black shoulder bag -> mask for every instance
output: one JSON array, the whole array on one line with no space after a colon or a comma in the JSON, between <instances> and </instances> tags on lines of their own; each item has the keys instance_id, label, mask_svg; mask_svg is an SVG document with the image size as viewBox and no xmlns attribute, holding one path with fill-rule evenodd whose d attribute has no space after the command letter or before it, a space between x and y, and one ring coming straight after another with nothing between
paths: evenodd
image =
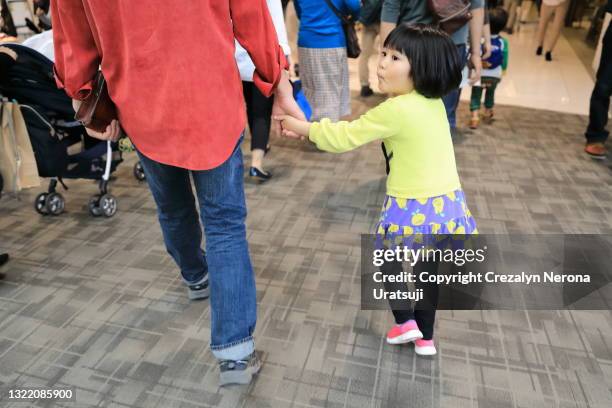
<instances>
[{"instance_id":1,"label":"black shoulder bag","mask_svg":"<svg viewBox=\"0 0 612 408\"><path fill-rule=\"evenodd\" d=\"M330 0L325 0L328 6L341 21L346 40L347 58L358 58L361 52L355 27L355 21L351 15L346 16L341 13L333 4Z\"/></svg>"}]
</instances>

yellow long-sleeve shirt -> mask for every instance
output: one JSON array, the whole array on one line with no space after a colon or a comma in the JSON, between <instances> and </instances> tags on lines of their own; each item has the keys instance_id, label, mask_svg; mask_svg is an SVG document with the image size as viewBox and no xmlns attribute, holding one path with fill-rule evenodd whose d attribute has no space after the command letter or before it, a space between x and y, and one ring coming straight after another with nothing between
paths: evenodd
<instances>
[{"instance_id":1,"label":"yellow long-sleeve shirt","mask_svg":"<svg viewBox=\"0 0 612 408\"><path fill-rule=\"evenodd\" d=\"M309 138L321 150L336 153L349 151L374 140L383 140L387 152L390 157L390 173L387 179L387 194L399 198L422 198L442 195L461 188L457 170L449 126L442 99L429 99L414 91L410 93L389 99L366 113L356 120L351 122L344 121L333 123L328 119L313 123L309 132Z\"/></svg>"}]
</instances>

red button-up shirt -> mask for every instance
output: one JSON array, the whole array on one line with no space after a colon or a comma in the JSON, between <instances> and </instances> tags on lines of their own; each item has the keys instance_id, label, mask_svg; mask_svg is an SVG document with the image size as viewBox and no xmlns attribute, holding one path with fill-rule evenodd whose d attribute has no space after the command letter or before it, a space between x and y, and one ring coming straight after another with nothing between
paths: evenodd
<instances>
[{"instance_id":1,"label":"red button-up shirt","mask_svg":"<svg viewBox=\"0 0 612 408\"><path fill-rule=\"evenodd\" d=\"M234 37L248 51L256 67L254 82L266 96L273 92L287 63L278 42L265 0L51 0L55 49L55 71L57 82L71 97L82 100L89 94L96 71L100 65L107 81L110 95L118 109L120 123L140 151L148 157L159 162L193 170L204 170L219 166L230 156L245 126L245 111L240 77L234 57Z\"/></svg>"}]
</instances>

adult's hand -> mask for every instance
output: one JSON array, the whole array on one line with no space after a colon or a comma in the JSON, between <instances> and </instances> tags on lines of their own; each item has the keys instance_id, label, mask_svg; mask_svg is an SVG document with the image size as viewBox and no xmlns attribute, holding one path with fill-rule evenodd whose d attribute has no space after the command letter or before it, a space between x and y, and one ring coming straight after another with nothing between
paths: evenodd
<instances>
[{"instance_id":1,"label":"adult's hand","mask_svg":"<svg viewBox=\"0 0 612 408\"><path fill-rule=\"evenodd\" d=\"M490 41L485 40L485 41L483 44L484 52L481 58L482 60L487 59L491 56L492 52L492 46Z\"/></svg>"},{"instance_id":2,"label":"adult's hand","mask_svg":"<svg viewBox=\"0 0 612 408\"><path fill-rule=\"evenodd\" d=\"M287 71L283 71L281 78L276 90L272 112L272 117L279 117L285 115L289 115L298 119L306 121L306 119L302 111L297 104L293 96L293 91ZM272 133L279 137L281 133L281 125L279 121L273 119L272 128ZM296 134L295 137L299 137Z\"/></svg>"},{"instance_id":3,"label":"adult's hand","mask_svg":"<svg viewBox=\"0 0 612 408\"><path fill-rule=\"evenodd\" d=\"M470 75L469 82L472 86L478 82L481 78L482 65L482 61L480 56L476 54L471 54L471 62L472 67L470 71Z\"/></svg>"},{"instance_id":4,"label":"adult's hand","mask_svg":"<svg viewBox=\"0 0 612 408\"><path fill-rule=\"evenodd\" d=\"M107 127L104 132L98 132L89 128L85 128L88 135L92 137L100 140L116 142L120 137L122 133L118 120L113 120ZM78 100L73 100L73 107L76 113L77 112L82 102Z\"/></svg>"}]
</instances>

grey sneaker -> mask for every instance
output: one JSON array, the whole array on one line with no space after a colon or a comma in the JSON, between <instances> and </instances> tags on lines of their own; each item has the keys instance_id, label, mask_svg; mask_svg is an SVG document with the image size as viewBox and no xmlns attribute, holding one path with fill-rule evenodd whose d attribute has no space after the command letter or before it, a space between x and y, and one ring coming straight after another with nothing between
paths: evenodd
<instances>
[{"instance_id":1,"label":"grey sneaker","mask_svg":"<svg viewBox=\"0 0 612 408\"><path fill-rule=\"evenodd\" d=\"M261 363L255 351L243 360L222 360L219 362L220 374L220 379L219 384L222 386L233 384L249 384L251 381L254 375L258 373L261 367Z\"/></svg>"},{"instance_id":2,"label":"grey sneaker","mask_svg":"<svg viewBox=\"0 0 612 408\"><path fill-rule=\"evenodd\" d=\"M188 286L188 296L190 300L201 300L209 298L209 284L208 279L200 284L196 285L192 285Z\"/></svg>"}]
</instances>

